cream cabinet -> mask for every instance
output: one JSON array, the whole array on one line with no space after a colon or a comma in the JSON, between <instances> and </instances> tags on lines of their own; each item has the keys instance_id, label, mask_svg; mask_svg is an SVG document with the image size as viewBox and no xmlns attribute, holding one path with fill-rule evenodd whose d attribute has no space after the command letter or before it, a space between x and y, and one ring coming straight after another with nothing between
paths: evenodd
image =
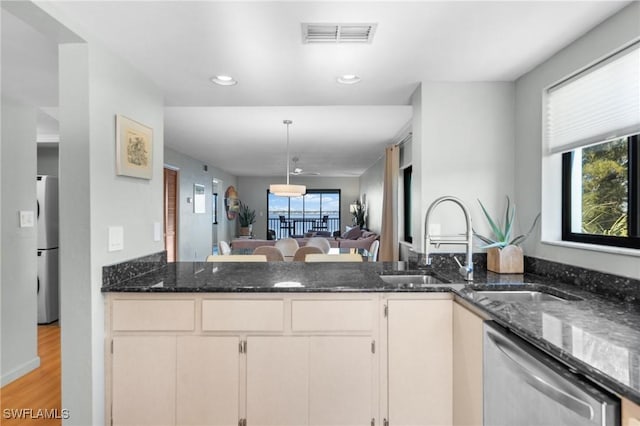
<instances>
[{"instance_id":1,"label":"cream cabinet","mask_svg":"<svg viewBox=\"0 0 640 426\"><path fill-rule=\"evenodd\" d=\"M622 398L622 426L640 426L640 406L626 399Z\"/></svg>"},{"instance_id":2,"label":"cream cabinet","mask_svg":"<svg viewBox=\"0 0 640 426\"><path fill-rule=\"evenodd\" d=\"M213 425L217 426L236 425L240 414L239 408L240 370L239 336L178 336L176 351L176 425Z\"/></svg>"},{"instance_id":3,"label":"cream cabinet","mask_svg":"<svg viewBox=\"0 0 640 426\"><path fill-rule=\"evenodd\" d=\"M480 425L482 420L482 319L456 303L450 293L356 294L218 294L173 295L112 293L107 295L107 324L106 383L107 424L122 425L259 425L368 426L372 424L396 426L421 425Z\"/></svg>"},{"instance_id":4,"label":"cream cabinet","mask_svg":"<svg viewBox=\"0 0 640 426\"><path fill-rule=\"evenodd\" d=\"M371 339L367 336L259 336L247 338L247 424L252 425L296 426L307 425L363 426L371 424L371 420L375 417L373 376L374 370L374 356Z\"/></svg>"},{"instance_id":5,"label":"cream cabinet","mask_svg":"<svg viewBox=\"0 0 640 426\"><path fill-rule=\"evenodd\" d=\"M176 368L176 336L119 336L113 338L113 348L111 380L112 384L112 411L113 425L151 425L155 426L175 424Z\"/></svg>"},{"instance_id":6,"label":"cream cabinet","mask_svg":"<svg viewBox=\"0 0 640 426\"><path fill-rule=\"evenodd\" d=\"M377 294L339 295L230 295L195 294L191 295L125 294L114 293L107 296L107 344L112 348L106 352L107 388L107 424L122 425L288 425L370 425L379 415L378 390L379 362L376 339L379 335L380 298Z\"/></svg>"},{"instance_id":7,"label":"cream cabinet","mask_svg":"<svg viewBox=\"0 0 640 426\"><path fill-rule=\"evenodd\" d=\"M119 336L113 338L112 377L112 409L113 425L237 425L239 413L239 358L237 337L149 336Z\"/></svg>"},{"instance_id":8,"label":"cream cabinet","mask_svg":"<svg viewBox=\"0 0 640 426\"><path fill-rule=\"evenodd\" d=\"M387 345L388 381L388 422L391 426L428 425L446 426L452 424L452 303L450 294L424 294L419 298L410 298L402 299L390 298L387 302L387 325L388 341Z\"/></svg>"},{"instance_id":9,"label":"cream cabinet","mask_svg":"<svg viewBox=\"0 0 640 426\"><path fill-rule=\"evenodd\" d=\"M308 424L309 384L309 351L307 338L303 337L277 336L265 336L263 337L248 337L247 342L247 414L248 424L253 425L295 426Z\"/></svg>"},{"instance_id":10,"label":"cream cabinet","mask_svg":"<svg viewBox=\"0 0 640 426\"><path fill-rule=\"evenodd\" d=\"M453 426L482 426L483 422L483 319L459 304L453 302Z\"/></svg>"}]
</instances>

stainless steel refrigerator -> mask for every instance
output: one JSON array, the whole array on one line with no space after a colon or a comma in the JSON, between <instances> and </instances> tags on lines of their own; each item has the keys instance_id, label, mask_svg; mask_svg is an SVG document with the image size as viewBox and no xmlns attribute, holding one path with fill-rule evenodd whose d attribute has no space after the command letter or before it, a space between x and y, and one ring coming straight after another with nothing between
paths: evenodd
<instances>
[{"instance_id":1,"label":"stainless steel refrigerator","mask_svg":"<svg viewBox=\"0 0 640 426\"><path fill-rule=\"evenodd\" d=\"M58 179L54 176L37 176L37 239L38 273L37 288L38 310L38 324L44 324L53 322L59 319L59 274L58 262L59 238L58 191Z\"/></svg>"}]
</instances>

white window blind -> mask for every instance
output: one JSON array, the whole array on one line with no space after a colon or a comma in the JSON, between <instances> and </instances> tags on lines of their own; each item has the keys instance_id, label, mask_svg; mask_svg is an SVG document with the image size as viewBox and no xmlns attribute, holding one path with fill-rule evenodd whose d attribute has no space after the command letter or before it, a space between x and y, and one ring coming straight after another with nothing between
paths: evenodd
<instances>
[{"instance_id":1,"label":"white window blind","mask_svg":"<svg viewBox=\"0 0 640 426\"><path fill-rule=\"evenodd\" d=\"M546 139L549 153L559 153L622 136L640 132L640 42L631 46L582 72L547 90L546 102Z\"/></svg>"}]
</instances>

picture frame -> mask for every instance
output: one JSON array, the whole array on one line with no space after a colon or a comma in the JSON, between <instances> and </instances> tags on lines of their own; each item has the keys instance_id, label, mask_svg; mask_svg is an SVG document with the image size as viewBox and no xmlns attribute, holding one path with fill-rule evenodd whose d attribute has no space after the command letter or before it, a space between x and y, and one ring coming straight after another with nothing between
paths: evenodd
<instances>
[{"instance_id":1,"label":"picture frame","mask_svg":"<svg viewBox=\"0 0 640 426\"><path fill-rule=\"evenodd\" d=\"M205 186L201 184L194 184L194 213L199 214L206 213L205 196Z\"/></svg>"},{"instance_id":2,"label":"picture frame","mask_svg":"<svg viewBox=\"0 0 640 426\"><path fill-rule=\"evenodd\" d=\"M143 124L122 115L116 115L116 174L118 175L150 180L153 175L153 129Z\"/></svg>"}]
</instances>

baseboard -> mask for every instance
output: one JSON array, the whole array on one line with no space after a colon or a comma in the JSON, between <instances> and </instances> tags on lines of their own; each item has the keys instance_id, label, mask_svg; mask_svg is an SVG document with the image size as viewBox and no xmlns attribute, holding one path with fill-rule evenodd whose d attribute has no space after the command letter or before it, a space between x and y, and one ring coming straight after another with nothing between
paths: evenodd
<instances>
[{"instance_id":1,"label":"baseboard","mask_svg":"<svg viewBox=\"0 0 640 426\"><path fill-rule=\"evenodd\" d=\"M9 372L4 374L0 378L0 388L8 384L30 372L34 370L40 366L40 359L37 355L36 357L29 361L23 364Z\"/></svg>"}]
</instances>

